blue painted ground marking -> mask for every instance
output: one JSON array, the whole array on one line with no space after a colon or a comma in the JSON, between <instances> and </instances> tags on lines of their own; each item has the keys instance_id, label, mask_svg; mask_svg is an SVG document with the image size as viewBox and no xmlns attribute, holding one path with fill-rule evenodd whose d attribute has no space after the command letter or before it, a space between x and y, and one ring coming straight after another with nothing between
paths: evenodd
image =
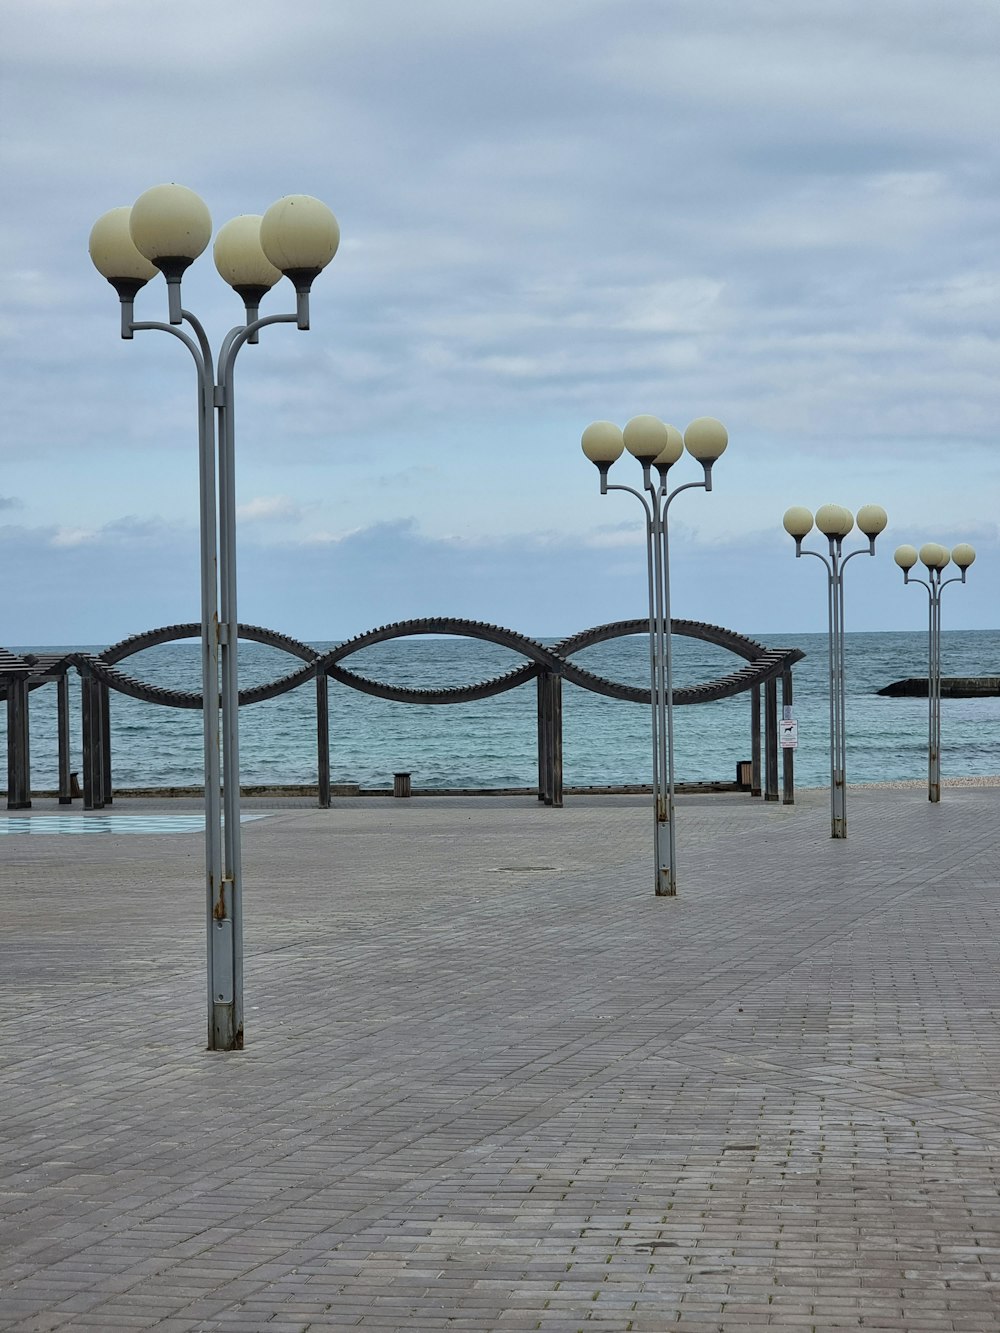
<instances>
[{"instance_id":1,"label":"blue painted ground marking","mask_svg":"<svg viewBox=\"0 0 1000 1333\"><path fill-rule=\"evenodd\" d=\"M157 815L81 814L77 815L29 815L0 818L0 835L5 834L157 834L203 832L205 825L204 815L195 814ZM240 823L267 818L262 814L242 814Z\"/></svg>"}]
</instances>

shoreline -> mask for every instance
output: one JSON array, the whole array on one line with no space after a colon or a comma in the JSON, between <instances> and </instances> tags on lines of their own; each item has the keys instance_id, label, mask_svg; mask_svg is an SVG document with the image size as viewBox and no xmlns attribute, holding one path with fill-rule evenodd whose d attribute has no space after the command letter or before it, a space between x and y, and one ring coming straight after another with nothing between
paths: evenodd
<instances>
[{"instance_id":1,"label":"shoreline","mask_svg":"<svg viewBox=\"0 0 1000 1333\"><path fill-rule=\"evenodd\" d=\"M538 796L538 787L482 787L424 788L412 787L410 799L418 797L491 796ZM203 786L115 788L114 799L189 799L203 797ZM317 797L317 788L314 784L250 785L241 788L241 799L294 798ZM564 796L652 795L650 784L620 784L603 786L564 787ZM701 783L680 783L675 786L676 795L740 794L750 796L749 790L733 783L708 781ZM362 788L353 784L333 784L330 797L337 800L348 800L353 798L394 797L393 787ZM860 792L875 790L913 790L927 788L927 778L859 783L848 783L848 790ZM941 788L991 788L1000 786L1000 774L941 778ZM32 799L59 799L57 790L34 790L31 794ZM796 794L828 792L829 786L796 786ZM0 799L6 799L7 792L0 788ZM83 798L74 796L72 804L77 804Z\"/></svg>"}]
</instances>

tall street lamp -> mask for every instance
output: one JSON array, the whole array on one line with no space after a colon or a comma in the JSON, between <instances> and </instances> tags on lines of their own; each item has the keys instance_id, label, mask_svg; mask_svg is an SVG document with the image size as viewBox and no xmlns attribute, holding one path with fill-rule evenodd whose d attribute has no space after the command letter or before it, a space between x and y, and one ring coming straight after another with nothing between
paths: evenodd
<instances>
[{"instance_id":1,"label":"tall street lamp","mask_svg":"<svg viewBox=\"0 0 1000 1333\"><path fill-rule=\"evenodd\" d=\"M714 418L702 417L691 423L684 434L654 416L642 415L631 419L623 429L608 421L594 422L584 430L581 443L585 454L599 469L601 495L613 490L628 492L641 502L645 514L652 721L655 893L659 896L676 896L674 813L674 760L668 514L670 504L681 491L694 488L712 489L712 466L728 445L727 429ZM642 466L643 492L625 485L608 485L608 470L627 448ZM668 471L686 449L703 466L704 480L682 484L672 491L668 491Z\"/></svg>"},{"instance_id":2,"label":"tall street lamp","mask_svg":"<svg viewBox=\"0 0 1000 1333\"><path fill-rule=\"evenodd\" d=\"M121 337L130 340L135 331L157 330L172 334L188 348L196 368L200 493L201 633L204 745L208 1049L241 1050L244 1043L238 705L238 622L236 592L234 401L234 362L243 345L257 343L259 330L274 323L295 323L300 330L309 329L309 292L314 279L337 253L340 227L329 207L308 195L281 198L262 215L236 217L217 232L213 252L217 270L244 301L246 322L231 329L220 345L217 372L210 343L201 322L181 305L181 279L187 267L208 247L213 227L207 206L194 191L172 183L147 189L133 204L106 212L92 227L89 248L94 265L118 292L121 304ZM169 323L133 320L135 294L159 272L166 279ZM258 317L259 301L284 274L296 289L296 313ZM220 664L222 719L222 770L219 752ZM194 336L177 326L188 324ZM220 802L220 776L225 792Z\"/></svg>"},{"instance_id":3,"label":"tall street lamp","mask_svg":"<svg viewBox=\"0 0 1000 1333\"><path fill-rule=\"evenodd\" d=\"M845 655L844 632L844 596L843 571L849 560L860 554L874 555L876 538L885 528L888 520L884 509L877 505L865 505L854 515L841 505L829 504L821 507L814 516L806 507L793 506L784 513L783 527L795 540L796 559L804 555L815 556L827 569L829 668L831 826L831 836L836 839L847 839L846 799ZM828 541L828 556L820 552L803 549L802 542L815 525ZM868 538L868 545L843 555L842 543L856 524L862 534Z\"/></svg>"},{"instance_id":4,"label":"tall street lamp","mask_svg":"<svg viewBox=\"0 0 1000 1333\"><path fill-rule=\"evenodd\" d=\"M929 603L928 671L928 798L933 803L940 802L941 770L941 593L951 583L965 583L968 569L977 557L974 548L966 543L959 544L950 552L943 544L925 543L918 552L911 544L896 548L894 559L903 572L903 584L919 584L927 590ZM928 575L927 580L911 577L910 572L919 561L925 566ZM943 572L953 561L961 575L948 579L943 579Z\"/></svg>"}]
</instances>

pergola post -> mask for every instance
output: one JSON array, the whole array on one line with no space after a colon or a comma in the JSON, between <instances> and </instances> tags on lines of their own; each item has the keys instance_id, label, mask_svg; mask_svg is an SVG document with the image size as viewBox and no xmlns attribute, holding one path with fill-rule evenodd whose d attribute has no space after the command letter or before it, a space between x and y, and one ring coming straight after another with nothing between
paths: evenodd
<instances>
[{"instance_id":1,"label":"pergola post","mask_svg":"<svg viewBox=\"0 0 1000 1333\"><path fill-rule=\"evenodd\" d=\"M537 677L538 799L548 805L561 808L563 803L562 714L562 681L560 675L547 670L541 670Z\"/></svg>"},{"instance_id":2,"label":"pergola post","mask_svg":"<svg viewBox=\"0 0 1000 1333\"><path fill-rule=\"evenodd\" d=\"M779 800L778 787L778 726L777 703L777 679L772 677L765 682L765 786L764 797L765 801L775 801Z\"/></svg>"},{"instance_id":3,"label":"pergola post","mask_svg":"<svg viewBox=\"0 0 1000 1333\"><path fill-rule=\"evenodd\" d=\"M99 683L88 669L81 673L82 695L83 770L84 810L103 809L105 801L105 792L103 754L103 725Z\"/></svg>"},{"instance_id":4,"label":"pergola post","mask_svg":"<svg viewBox=\"0 0 1000 1333\"><path fill-rule=\"evenodd\" d=\"M549 725L550 733L548 746L550 769L550 802L555 808L563 807L563 735L562 712L562 677L553 673L549 677L548 689L550 696Z\"/></svg>"},{"instance_id":5,"label":"pergola post","mask_svg":"<svg viewBox=\"0 0 1000 1333\"><path fill-rule=\"evenodd\" d=\"M100 758L103 805L113 804L111 748L110 711L110 688L101 680L95 682L99 699L100 721Z\"/></svg>"},{"instance_id":6,"label":"pergola post","mask_svg":"<svg viewBox=\"0 0 1000 1333\"><path fill-rule=\"evenodd\" d=\"M539 672L536 681L537 713L538 786L538 800L547 804L552 804L551 766L549 753L550 733L548 718L550 702L547 686L549 673L543 670Z\"/></svg>"},{"instance_id":7,"label":"pergola post","mask_svg":"<svg viewBox=\"0 0 1000 1333\"><path fill-rule=\"evenodd\" d=\"M325 672L319 672L316 677L317 768L318 804L319 808L327 809L331 807L331 781L330 766L328 678Z\"/></svg>"},{"instance_id":8,"label":"pergola post","mask_svg":"<svg viewBox=\"0 0 1000 1333\"><path fill-rule=\"evenodd\" d=\"M8 774L7 779L7 808L15 810L31 808L29 704L28 675L6 676L7 712L7 724L8 728L7 745Z\"/></svg>"},{"instance_id":9,"label":"pergola post","mask_svg":"<svg viewBox=\"0 0 1000 1333\"><path fill-rule=\"evenodd\" d=\"M751 690L751 797L760 797L762 793L761 772L761 701L759 685L754 685Z\"/></svg>"},{"instance_id":10,"label":"pergola post","mask_svg":"<svg viewBox=\"0 0 1000 1333\"><path fill-rule=\"evenodd\" d=\"M70 698L68 670L64 669L57 680L58 780L58 804L67 805L72 803L70 737Z\"/></svg>"},{"instance_id":11,"label":"pergola post","mask_svg":"<svg viewBox=\"0 0 1000 1333\"><path fill-rule=\"evenodd\" d=\"M782 766L783 788L782 803L786 805L794 805L794 749L790 747L782 748ZM793 693L792 674L790 669L786 669L782 673L781 681L782 685L782 700L783 716L785 709L791 709L793 702Z\"/></svg>"}]
</instances>

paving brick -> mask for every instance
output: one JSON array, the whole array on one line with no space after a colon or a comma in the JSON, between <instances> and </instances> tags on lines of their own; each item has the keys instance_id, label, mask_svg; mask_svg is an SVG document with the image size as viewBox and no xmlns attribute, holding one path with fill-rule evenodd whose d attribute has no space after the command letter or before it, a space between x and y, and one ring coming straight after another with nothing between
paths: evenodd
<instances>
[{"instance_id":1,"label":"paving brick","mask_svg":"<svg viewBox=\"0 0 1000 1333\"><path fill-rule=\"evenodd\" d=\"M830 840L826 794L804 792L792 809L730 795L678 799L678 899L652 896L647 800L627 797L574 798L560 811L519 798L348 799L326 812L289 805L245 827L247 1051L227 1056L205 1053L202 846L195 834L128 838L5 837L0 852L0 1329L36 1333L59 1329L266 1330L575 1329L845 1329L980 1332L1000 1326L1000 1035L997 1013L1000 788L953 788L933 807L914 789L852 790L850 841Z\"/></svg>"}]
</instances>

